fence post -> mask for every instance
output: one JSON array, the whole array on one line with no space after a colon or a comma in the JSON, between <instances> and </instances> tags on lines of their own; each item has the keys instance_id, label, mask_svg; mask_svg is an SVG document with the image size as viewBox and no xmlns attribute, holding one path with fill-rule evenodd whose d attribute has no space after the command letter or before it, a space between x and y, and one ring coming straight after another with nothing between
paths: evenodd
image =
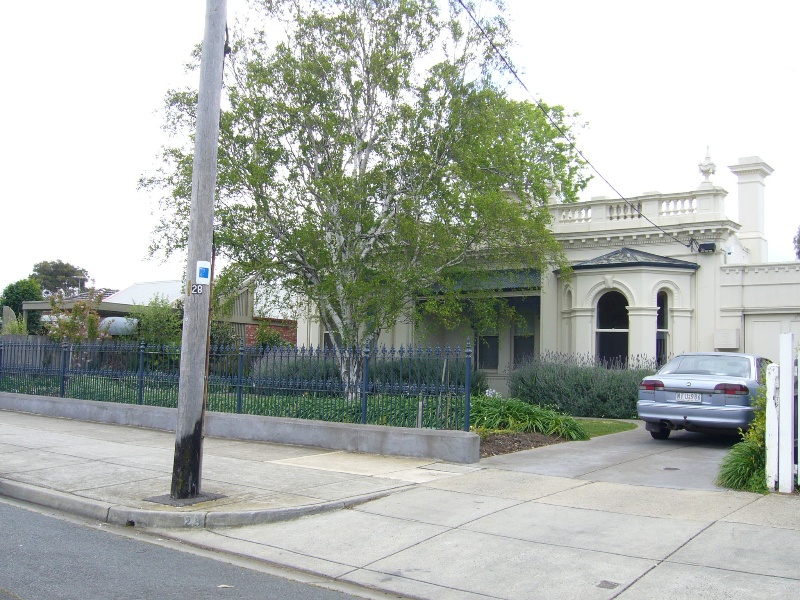
<instances>
[{"instance_id":1,"label":"fence post","mask_svg":"<svg viewBox=\"0 0 800 600\"><path fill-rule=\"evenodd\" d=\"M464 431L470 431L471 392L471 381L472 359L472 348L470 339L468 336L465 353L465 412Z\"/></svg>"},{"instance_id":2,"label":"fence post","mask_svg":"<svg viewBox=\"0 0 800 600\"><path fill-rule=\"evenodd\" d=\"M143 405L144 376L144 357L145 343L142 339L139 346L139 364L137 376L137 405Z\"/></svg>"},{"instance_id":3,"label":"fence post","mask_svg":"<svg viewBox=\"0 0 800 600\"><path fill-rule=\"evenodd\" d=\"M0 336L0 383L2 382L3 376L3 343L2 336Z\"/></svg>"},{"instance_id":4,"label":"fence post","mask_svg":"<svg viewBox=\"0 0 800 600\"><path fill-rule=\"evenodd\" d=\"M768 490L775 491L778 478L778 453L779 431L779 405L780 365L772 363L768 366L766 377L766 410L765 414L766 426L765 438L766 454L766 482Z\"/></svg>"},{"instance_id":5,"label":"fence post","mask_svg":"<svg viewBox=\"0 0 800 600\"><path fill-rule=\"evenodd\" d=\"M369 353L370 355L369 341L367 340L364 347L363 354L362 377L362 388L361 411L361 424L367 424L367 396L368 384L369 362Z\"/></svg>"},{"instance_id":6,"label":"fence post","mask_svg":"<svg viewBox=\"0 0 800 600\"><path fill-rule=\"evenodd\" d=\"M65 398L66 377L67 365L67 351L68 345L66 341L62 343L62 359L61 370L60 393L60 397Z\"/></svg>"},{"instance_id":7,"label":"fence post","mask_svg":"<svg viewBox=\"0 0 800 600\"><path fill-rule=\"evenodd\" d=\"M798 376L798 365L800 365L800 352L795 349L792 356L793 385L792 388L792 405L795 417L794 430L795 433L799 431L800 423L800 379ZM796 445L793 455L793 462L795 466L793 474L793 485L800 485L800 445Z\"/></svg>"},{"instance_id":8,"label":"fence post","mask_svg":"<svg viewBox=\"0 0 800 600\"><path fill-rule=\"evenodd\" d=\"M794 442L795 438L794 429L795 418L793 409L794 399L794 335L789 333L780 334L779 345L780 367L780 391L778 447L778 491L782 493L792 493L794 489Z\"/></svg>"},{"instance_id":9,"label":"fence post","mask_svg":"<svg viewBox=\"0 0 800 600\"><path fill-rule=\"evenodd\" d=\"M238 355L238 368L237 391L236 410L237 414L241 414L242 412L243 377L243 364L244 344L240 343Z\"/></svg>"}]
</instances>

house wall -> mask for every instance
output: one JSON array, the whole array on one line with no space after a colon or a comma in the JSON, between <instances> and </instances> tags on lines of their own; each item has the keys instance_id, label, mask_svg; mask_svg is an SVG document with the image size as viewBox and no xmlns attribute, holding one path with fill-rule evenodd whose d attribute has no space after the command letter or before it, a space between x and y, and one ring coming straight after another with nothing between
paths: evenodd
<instances>
[{"instance_id":1,"label":"house wall","mask_svg":"<svg viewBox=\"0 0 800 600\"><path fill-rule=\"evenodd\" d=\"M721 329L738 337L738 349L745 352L759 354L776 361L778 357L778 338L780 334L790 332L800 335L800 262L785 262L742 265L724 265L719 269L720 287L720 303L719 308Z\"/></svg>"},{"instance_id":2,"label":"house wall","mask_svg":"<svg viewBox=\"0 0 800 600\"><path fill-rule=\"evenodd\" d=\"M297 322L297 345L316 348L323 345L325 333L319 318L314 309L309 309L303 313ZM417 344L413 324L407 319L401 319L391 328L385 329L378 338L378 345L390 348L409 347Z\"/></svg>"}]
</instances>

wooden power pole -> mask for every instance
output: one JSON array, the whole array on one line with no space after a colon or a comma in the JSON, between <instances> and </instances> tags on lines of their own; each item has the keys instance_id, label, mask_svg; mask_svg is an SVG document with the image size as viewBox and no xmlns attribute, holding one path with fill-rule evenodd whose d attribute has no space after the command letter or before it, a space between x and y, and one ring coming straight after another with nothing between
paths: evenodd
<instances>
[{"instance_id":1,"label":"wooden power pole","mask_svg":"<svg viewBox=\"0 0 800 600\"><path fill-rule=\"evenodd\" d=\"M217 171L217 157L223 65L225 55L227 0L207 0L204 38L202 47L196 136L192 178L192 191L188 237L187 296L184 306L176 435L173 474L170 496L174 499L187 499L200 495L204 412L204 389L207 376L206 357L208 346L208 317L210 306L211 260L213 240L213 218Z\"/></svg>"}]
</instances>

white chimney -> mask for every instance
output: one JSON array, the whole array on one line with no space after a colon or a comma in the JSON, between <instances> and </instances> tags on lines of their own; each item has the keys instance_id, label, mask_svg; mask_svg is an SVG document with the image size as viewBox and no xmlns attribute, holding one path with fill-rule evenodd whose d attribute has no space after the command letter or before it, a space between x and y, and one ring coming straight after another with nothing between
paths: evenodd
<instances>
[{"instance_id":1,"label":"white chimney","mask_svg":"<svg viewBox=\"0 0 800 600\"><path fill-rule=\"evenodd\" d=\"M768 261L768 249L765 234L765 201L764 196L765 178L772 173L773 169L758 156L740 158L738 164L728 167L738 178L738 203L739 215L738 219L741 226L738 236L743 246L749 253L751 263L762 263Z\"/></svg>"}]
</instances>

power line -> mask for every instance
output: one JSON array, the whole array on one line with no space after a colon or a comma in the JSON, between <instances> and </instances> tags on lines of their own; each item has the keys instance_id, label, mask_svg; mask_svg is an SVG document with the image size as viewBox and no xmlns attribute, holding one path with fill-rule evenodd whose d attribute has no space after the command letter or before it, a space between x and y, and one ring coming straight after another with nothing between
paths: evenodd
<instances>
[{"instance_id":1,"label":"power line","mask_svg":"<svg viewBox=\"0 0 800 600\"><path fill-rule=\"evenodd\" d=\"M692 250L696 241L692 238L688 244L683 242L674 235L658 225L645 215L613 186L582 152L568 135L550 115L522 80L503 53L498 48L469 8L464 4L463 0L458 0L458 2L476 26L482 35L490 45L494 52L533 101L553 127L558 131L571 147L597 175L604 182L634 211L654 227L683 246Z\"/></svg>"}]
</instances>

